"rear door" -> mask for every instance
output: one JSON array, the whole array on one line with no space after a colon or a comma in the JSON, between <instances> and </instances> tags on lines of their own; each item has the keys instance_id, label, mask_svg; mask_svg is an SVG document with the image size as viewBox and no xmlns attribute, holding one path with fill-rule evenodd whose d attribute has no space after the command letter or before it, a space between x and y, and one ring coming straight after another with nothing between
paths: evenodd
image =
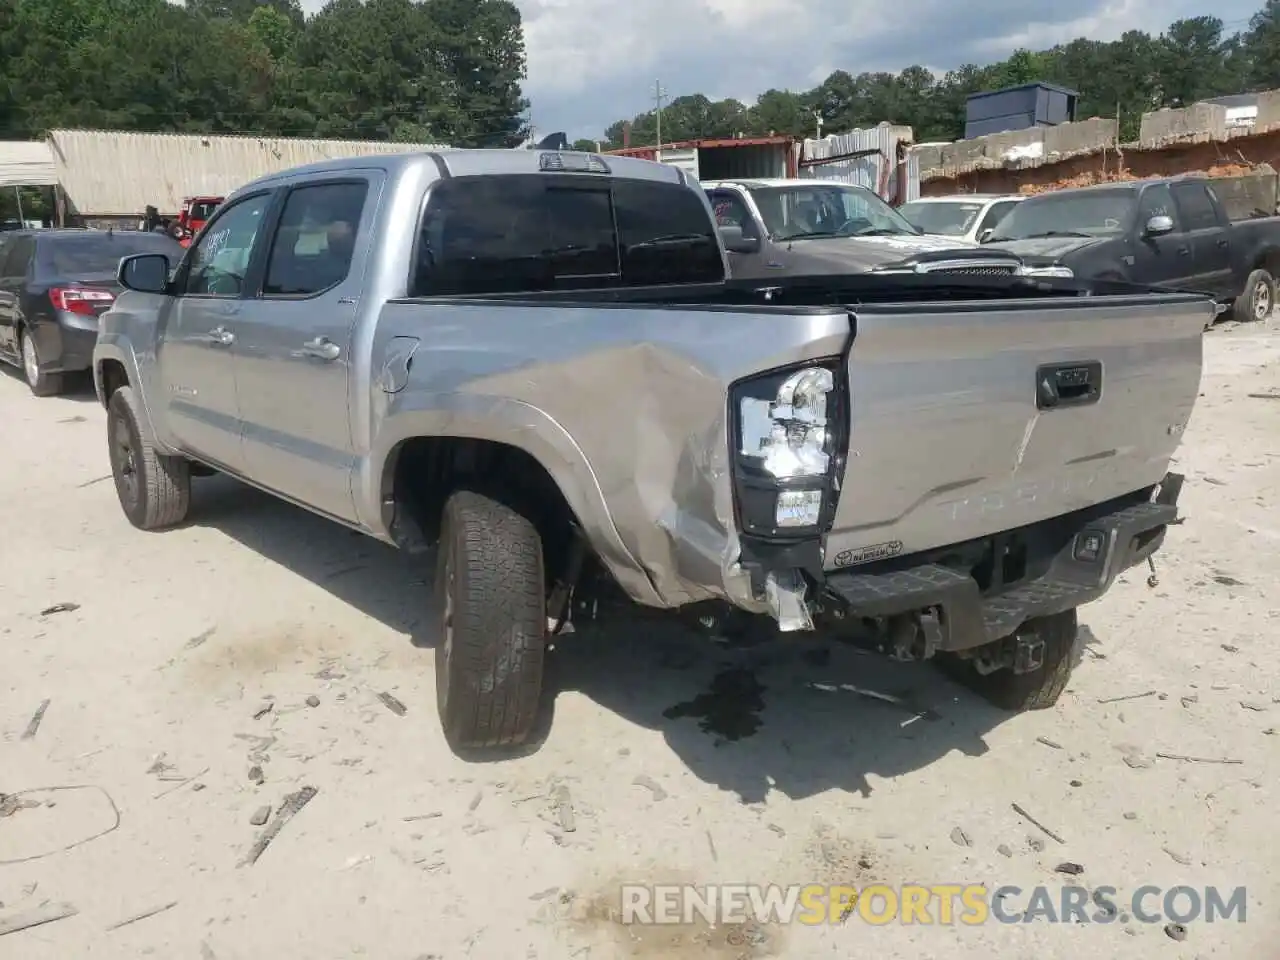
<instances>
[{"instance_id":1,"label":"rear door","mask_svg":"<svg viewBox=\"0 0 1280 960\"><path fill-rule=\"evenodd\" d=\"M244 473L240 414L233 349L250 290L251 278L262 248L261 234L275 194L265 190L247 196L220 210L185 261L176 279L179 294L172 300L162 328L157 357L159 376L164 385L160 401L167 404L166 414L171 431L185 451L233 473Z\"/></svg>"},{"instance_id":2,"label":"rear door","mask_svg":"<svg viewBox=\"0 0 1280 960\"><path fill-rule=\"evenodd\" d=\"M1231 295L1232 279L1229 227L1220 213L1219 207L1205 182L1193 180L1171 184L1171 190L1191 247L1192 268L1188 286L1222 297Z\"/></svg>"},{"instance_id":3,"label":"rear door","mask_svg":"<svg viewBox=\"0 0 1280 960\"><path fill-rule=\"evenodd\" d=\"M960 543L1031 524L1140 490L1163 479L1198 395L1204 326L1215 315L1211 301L1194 295L1168 294L1155 296L858 306L853 319L855 334L848 362L851 414L849 450L832 531L826 545L827 568ZM1060 399L1055 407L1040 386L1049 377Z\"/></svg>"},{"instance_id":4,"label":"rear door","mask_svg":"<svg viewBox=\"0 0 1280 960\"><path fill-rule=\"evenodd\" d=\"M379 171L360 171L329 179L307 181L287 190L269 244L260 291L246 303L236 326L236 370L247 475L256 482L336 517L355 520L350 481L355 464L349 397L353 331L360 303L365 271L373 244L370 237L385 174Z\"/></svg>"},{"instance_id":5,"label":"rear door","mask_svg":"<svg viewBox=\"0 0 1280 960\"><path fill-rule=\"evenodd\" d=\"M17 347L15 333L15 326L18 298L12 289L8 279L6 266L7 258L16 238L13 234L0 234L0 354L17 357Z\"/></svg>"}]
</instances>

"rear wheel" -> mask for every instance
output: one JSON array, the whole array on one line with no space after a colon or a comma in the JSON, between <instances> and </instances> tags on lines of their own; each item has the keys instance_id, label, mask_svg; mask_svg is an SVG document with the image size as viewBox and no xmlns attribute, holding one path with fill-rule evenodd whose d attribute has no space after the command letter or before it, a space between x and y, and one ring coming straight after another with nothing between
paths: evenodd
<instances>
[{"instance_id":1,"label":"rear wheel","mask_svg":"<svg viewBox=\"0 0 1280 960\"><path fill-rule=\"evenodd\" d=\"M962 659L947 657L948 673L1001 709L1018 712L1051 708L1055 705L1068 684L1077 659L1078 620L1076 610L1072 610L1028 621L1019 631L1020 636L1037 641L1039 665L1031 671L1018 673L1009 665L990 667L990 654L994 654L1007 644L1007 640L990 645L991 651L979 647L972 658Z\"/></svg>"},{"instance_id":2,"label":"rear wheel","mask_svg":"<svg viewBox=\"0 0 1280 960\"><path fill-rule=\"evenodd\" d=\"M1236 299L1234 307L1234 318L1240 322L1264 321L1268 318L1275 304L1276 281L1268 271L1260 269L1252 272L1246 281L1242 294Z\"/></svg>"},{"instance_id":3,"label":"rear wheel","mask_svg":"<svg viewBox=\"0 0 1280 960\"><path fill-rule=\"evenodd\" d=\"M107 414L109 455L118 498L126 516L134 526L144 530L156 530L182 523L188 514L190 501L190 466L185 458L160 454L142 434L139 403L131 387L125 386L117 389L108 400Z\"/></svg>"},{"instance_id":4,"label":"rear wheel","mask_svg":"<svg viewBox=\"0 0 1280 960\"><path fill-rule=\"evenodd\" d=\"M41 360L35 339L25 327L19 330L20 346L24 376L32 393L39 397L55 396L64 390L64 377L60 374L41 372Z\"/></svg>"},{"instance_id":5,"label":"rear wheel","mask_svg":"<svg viewBox=\"0 0 1280 960\"><path fill-rule=\"evenodd\" d=\"M437 706L446 740L455 752L523 745L537 725L543 676L547 625L545 579L541 538L529 519L506 505L471 491L458 491L445 504L436 577L436 597L441 619L441 636L436 649Z\"/></svg>"}]
</instances>

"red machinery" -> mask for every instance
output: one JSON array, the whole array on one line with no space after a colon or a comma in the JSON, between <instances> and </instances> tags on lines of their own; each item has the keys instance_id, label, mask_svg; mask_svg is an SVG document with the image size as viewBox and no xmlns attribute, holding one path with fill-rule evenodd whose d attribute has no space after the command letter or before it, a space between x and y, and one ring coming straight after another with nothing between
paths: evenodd
<instances>
[{"instance_id":1,"label":"red machinery","mask_svg":"<svg viewBox=\"0 0 1280 960\"><path fill-rule=\"evenodd\" d=\"M192 239L204 225L225 198L218 196L196 196L184 198L177 222L182 232L180 242L184 247L189 245Z\"/></svg>"}]
</instances>

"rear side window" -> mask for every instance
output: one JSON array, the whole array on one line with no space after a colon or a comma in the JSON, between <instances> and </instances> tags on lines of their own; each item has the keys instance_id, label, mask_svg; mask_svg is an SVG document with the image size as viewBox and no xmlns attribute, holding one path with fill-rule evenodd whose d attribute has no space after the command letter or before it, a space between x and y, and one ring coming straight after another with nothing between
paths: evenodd
<instances>
[{"instance_id":1,"label":"rear side window","mask_svg":"<svg viewBox=\"0 0 1280 960\"><path fill-rule=\"evenodd\" d=\"M679 283L713 283L724 280L724 266L717 237L701 195L694 190L674 185L640 181L617 181L613 190L624 283L631 286Z\"/></svg>"},{"instance_id":2,"label":"rear side window","mask_svg":"<svg viewBox=\"0 0 1280 960\"><path fill-rule=\"evenodd\" d=\"M1172 192L1181 213L1184 229L1191 231L1218 226L1217 214L1205 185L1201 183L1185 183L1172 186Z\"/></svg>"},{"instance_id":3,"label":"rear side window","mask_svg":"<svg viewBox=\"0 0 1280 960\"><path fill-rule=\"evenodd\" d=\"M714 281L723 280L723 266L712 224L697 192L677 185L541 174L492 177L462 177L438 182L432 189L421 226L410 292L416 296L454 296Z\"/></svg>"},{"instance_id":4,"label":"rear side window","mask_svg":"<svg viewBox=\"0 0 1280 960\"><path fill-rule=\"evenodd\" d=\"M42 274L68 278L101 274L115 274L121 258L137 254L164 254L173 266L182 258L183 248L169 236L162 234L127 231L105 233L87 231L78 235L65 235L42 238L39 243L38 263Z\"/></svg>"}]
</instances>

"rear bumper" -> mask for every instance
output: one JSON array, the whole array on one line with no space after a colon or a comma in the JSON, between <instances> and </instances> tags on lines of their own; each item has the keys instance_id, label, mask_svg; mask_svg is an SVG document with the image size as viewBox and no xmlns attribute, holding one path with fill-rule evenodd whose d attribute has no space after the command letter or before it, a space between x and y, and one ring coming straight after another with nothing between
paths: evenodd
<instances>
[{"instance_id":1,"label":"rear bumper","mask_svg":"<svg viewBox=\"0 0 1280 960\"><path fill-rule=\"evenodd\" d=\"M46 320L32 325L43 371L50 373L73 373L89 370L92 366L92 359L98 333L98 319L69 313L58 313L56 320Z\"/></svg>"},{"instance_id":2,"label":"rear bumper","mask_svg":"<svg viewBox=\"0 0 1280 960\"><path fill-rule=\"evenodd\" d=\"M837 572L825 577L825 600L847 616L881 618L930 614L939 627L937 650L961 651L1009 637L1030 619L1067 611L1103 596L1121 572L1149 559L1162 545L1168 525L1177 518L1177 501L1183 477L1170 473L1159 487L1160 495L1153 501L1104 505L991 539L998 553L1002 544L1016 540L1030 546L1026 575L1002 589L982 590L971 572L927 558L913 565L910 558L894 562L893 568L868 572Z\"/></svg>"}]
</instances>

